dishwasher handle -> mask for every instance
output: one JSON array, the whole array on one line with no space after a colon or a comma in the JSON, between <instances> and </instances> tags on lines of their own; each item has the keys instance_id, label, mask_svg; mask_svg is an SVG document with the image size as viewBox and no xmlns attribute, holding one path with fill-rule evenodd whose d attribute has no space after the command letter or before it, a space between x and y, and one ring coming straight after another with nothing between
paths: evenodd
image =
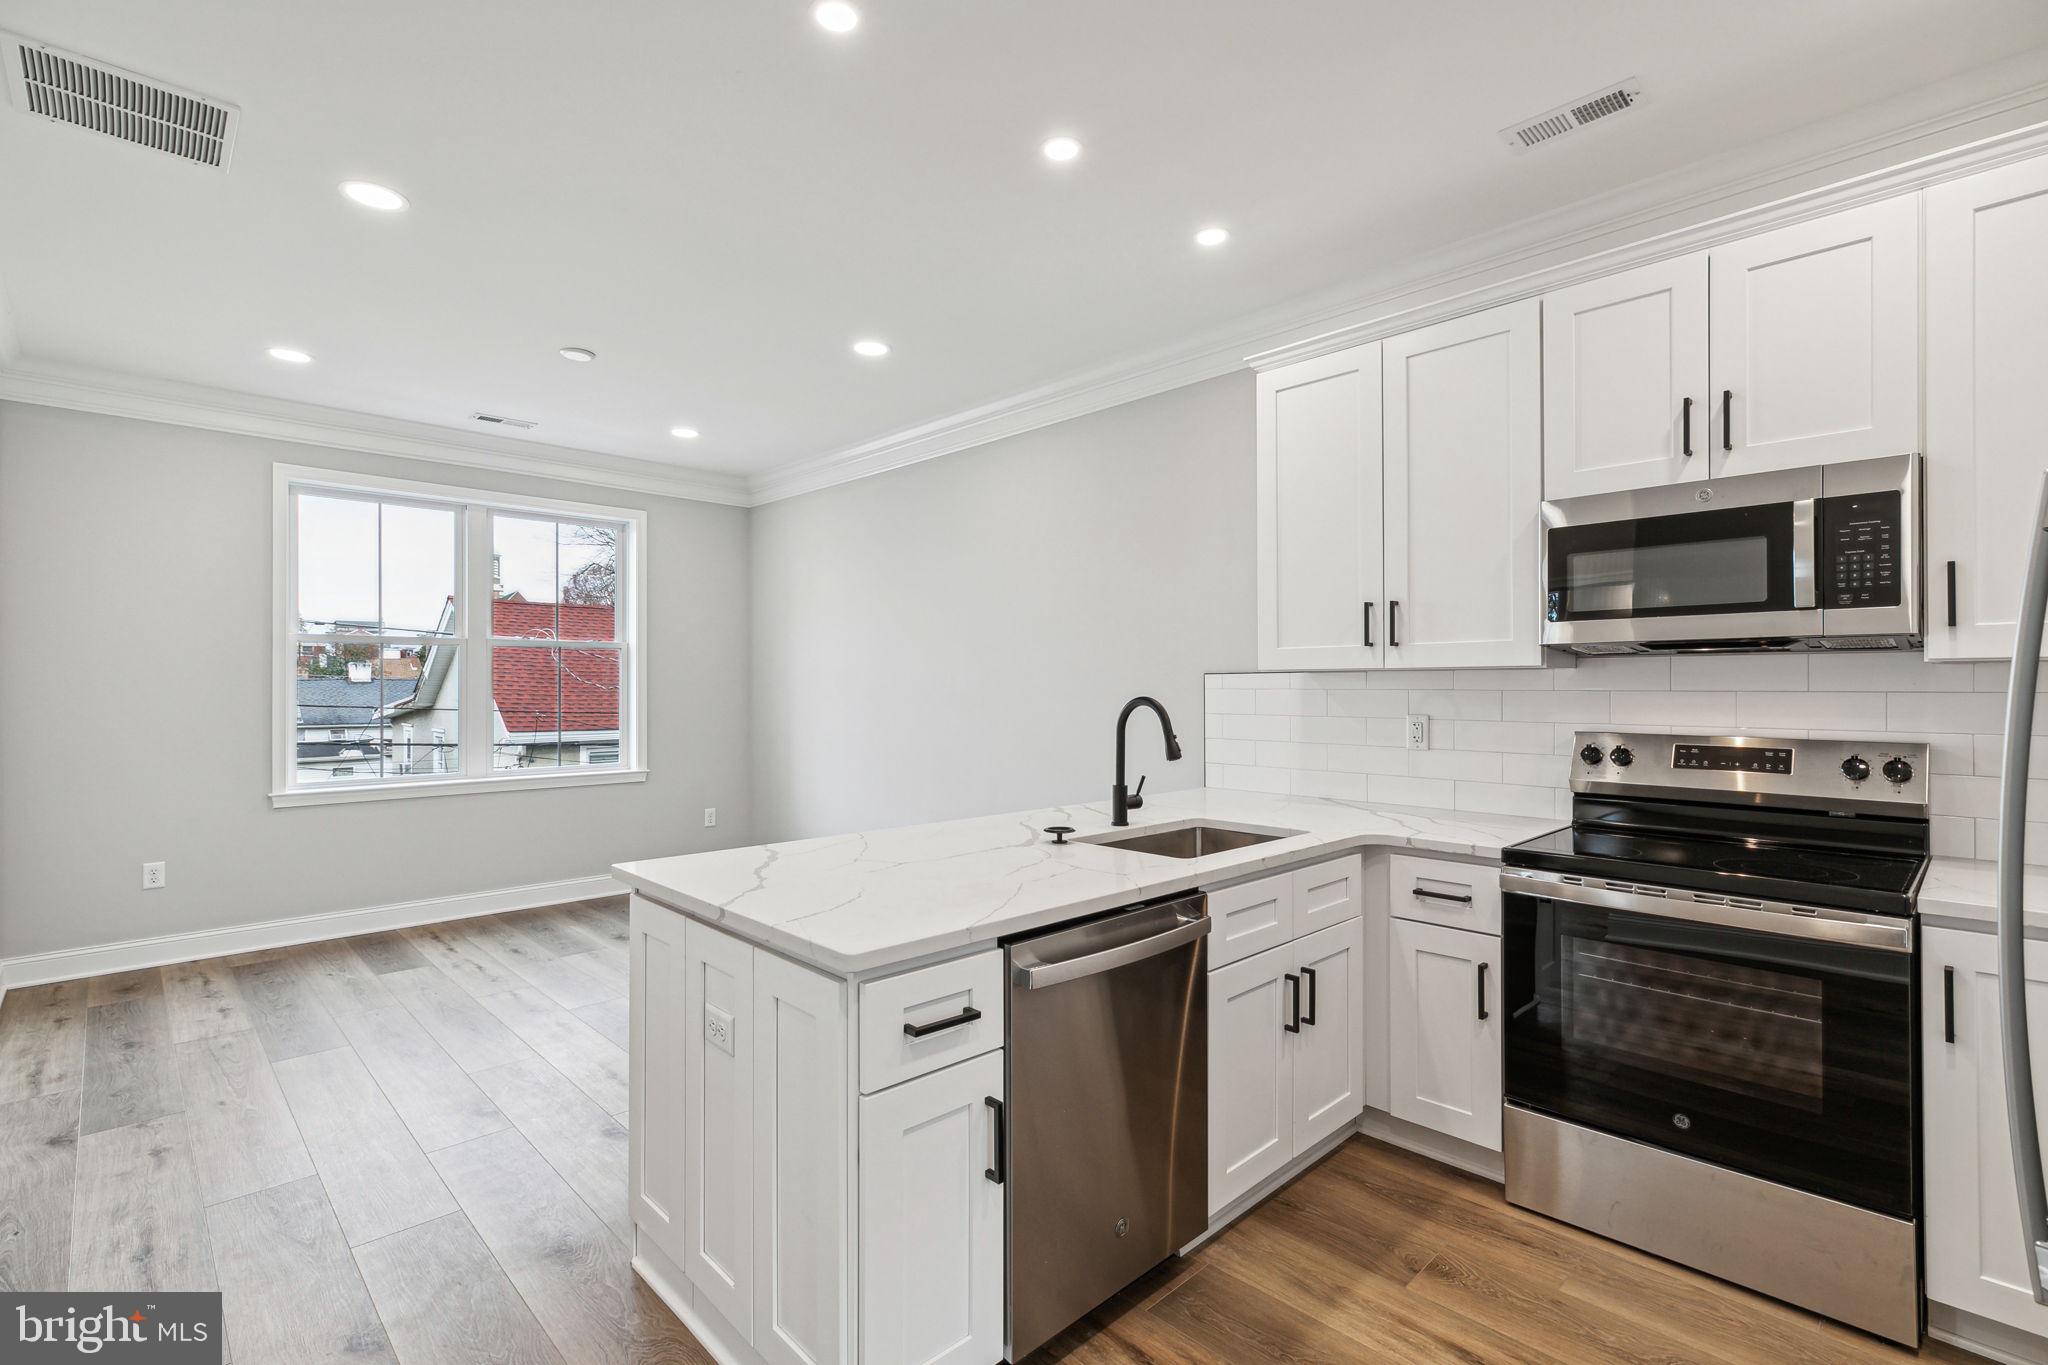
<instances>
[{"instance_id":1,"label":"dishwasher handle","mask_svg":"<svg viewBox=\"0 0 2048 1365\"><path fill-rule=\"evenodd\" d=\"M1028 989L1039 989L1095 975L1148 959L1202 938L1210 932L1211 922L1197 899L1193 913L1186 908L1191 902L1178 902L1164 909L1173 912L1162 932L1071 957L1049 959L1040 955L1035 946L1040 940L1014 945L1011 951L1013 985ZM1086 930L1098 927L1091 925L1073 933L1085 945ZM1045 937L1049 939L1067 937L1064 933Z\"/></svg>"}]
</instances>

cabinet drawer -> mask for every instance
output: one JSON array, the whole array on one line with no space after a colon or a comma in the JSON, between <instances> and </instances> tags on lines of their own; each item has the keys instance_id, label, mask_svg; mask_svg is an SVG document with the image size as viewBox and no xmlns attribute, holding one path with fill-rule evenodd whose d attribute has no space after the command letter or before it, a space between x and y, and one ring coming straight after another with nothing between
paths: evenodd
<instances>
[{"instance_id":1,"label":"cabinet drawer","mask_svg":"<svg viewBox=\"0 0 2048 1365\"><path fill-rule=\"evenodd\" d=\"M1004 1037L1004 952L995 950L863 983L860 988L860 1090L864 1095L1002 1046ZM908 1029L923 1029L942 1026L916 1037Z\"/></svg>"},{"instance_id":2,"label":"cabinet drawer","mask_svg":"<svg viewBox=\"0 0 2048 1365\"><path fill-rule=\"evenodd\" d=\"M1295 899L1294 918L1294 936L1299 938L1362 916L1363 857L1357 853L1296 870L1291 874Z\"/></svg>"},{"instance_id":3,"label":"cabinet drawer","mask_svg":"<svg viewBox=\"0 0 2048 1365\"><path fill-rule=\"evenodd\" d=\"M1490 864L1477 864L1393 854L1388 861L1391 916L1497 935L1501 929L1501 904L1498 867Z\"/></svg>"},{"instance_id":4,"label":"cabinet drawer","mask_svg":"<svg viewBox=\"0 0 2048 1365\"><path fill-rule=\"evenodd\" d=\"M1211 970L1291 941L1295 935L1296 873L1284 873L1206 893L1212 928L1209 936L1208 965Z\"/></svg>"}]
</instances>

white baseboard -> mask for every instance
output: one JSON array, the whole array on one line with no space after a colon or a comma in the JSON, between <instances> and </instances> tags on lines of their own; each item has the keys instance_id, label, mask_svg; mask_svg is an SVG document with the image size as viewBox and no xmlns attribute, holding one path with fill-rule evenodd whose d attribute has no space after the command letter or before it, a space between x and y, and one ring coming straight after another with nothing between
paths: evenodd
<instances>
[{"instance_id":1,"label":"white baseboard","mask_svg":"<svg viewBox=\"0 0 2048 1365\"><path fill-rule=\"evenodd\" d=\"M0 960L0 1000L7 989L262 950L624 893L627 889L607 875L593 876L134 940Z\"/></svg>"},{"instance_id":2,"label":"white baseboard","mask_svg":"<svg viewBox=\"0 0 2048 1365\"><path fill-rule=\"evenodd\" d=\"M2005 1365L2041 1365L2048 1360L2048 1340L1997 1321L1930 1301L1927 1306L1927 1336Z\"/></svg>"},{"instance_id":3,"label":"white baseboard","mask_svg":"<svg viewBox=\"0 0 2048 1365\"><path fill-rule=\"evenodd\" d=\"M1400 1119L1382 1111L1368 1108L1362 1114L1356 1130L1361 1134L1449 1165L1496 1184L1504 1184L1504 1163L1502 1154Z\"/></svg>"},{"instance_id":4,"label":"white baseboard","mask_svg":"<svg viewBox=\"0 0 2048 1365\"><path fill-rule=\"evenodd\" d=\"M668 1307L718 1365L765 1365L765 1357L731 1331L723 1316L706 1304L701 1304L684 1274L651 1240L641 1236L635 1228L635 1250L631 1260L633 1270Z\"/></svg>"}]
</instances>

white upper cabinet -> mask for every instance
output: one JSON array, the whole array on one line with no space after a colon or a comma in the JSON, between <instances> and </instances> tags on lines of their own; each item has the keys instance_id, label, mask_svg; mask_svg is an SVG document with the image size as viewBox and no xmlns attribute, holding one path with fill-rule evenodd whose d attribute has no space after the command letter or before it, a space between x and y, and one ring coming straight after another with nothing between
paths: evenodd
<instances>
[{"instance_id":1,"label":"white upper cabinet","mask_svg":"<svg viewBox=\"0 0 2048 1365\"><path fill-rule=\"evenodd\" d=\"M1391 338L1383 343L1385 450L1385 663L1391 667L1434 668L1538 665L1541 661L1539 572L1542 465L1541 316L1538 300L1525 300Z\"/></svg>"},{"instance_id":2,"label":"white upper cabinet","mask_svg":"<svg viewBox=\"0 0 2048 1365\"><path fill-rule=\"evenodd\" d=\"M1542 301L1544 413L1544 495L1552 499L1674 484L1709 478L1708 255L1702 252L1608 276L1549 294Z\"/></svg>"},{"instance_id":3,"label":"white upper cabinet","mask_svg":"<svg viewBox=\"0 0 2048 1365\"><path fill-rule=\"evenodd\" d=\"M1928 513L1926 652L1931 659L1985 659L2011 657L2032 520L2048 455L2041 418L2043 379L2048 376L2048 169L2043 157L1936 186L1926 191L1927 425L1925 472Z\"/></svg>"},{"instance_id":4,"label":"white upper cabinet","mask_svg":"<svg viewBox=\"0 0 2048 1365\"><path fill-rule=\"evenodd\" d=\"M1714 477L1754 473L1919 451L1919 198L1909 194L1731 243L1710 252L1710 353Z\"/></svg>"},{"instance_id":5,"label":"white upper cabinet","mask_svg":"<svg viewBox=\"0 0 2048 1365\"><path fill-rule=\"evenodd\" d=\"M1367 620L1382 597L1380 344L1374 343L1259 374L1257 385L1259 654L1260 669L1328 669L1377 667L1382 633Z\"/></svg>"}]
</instances>

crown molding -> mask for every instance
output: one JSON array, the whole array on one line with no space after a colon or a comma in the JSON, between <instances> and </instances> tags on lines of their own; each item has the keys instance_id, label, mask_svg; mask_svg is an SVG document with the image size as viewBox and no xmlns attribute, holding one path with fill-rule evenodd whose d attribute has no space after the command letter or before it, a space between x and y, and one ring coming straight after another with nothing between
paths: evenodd
<instances>
[{"instance_id":1,"label":"crown molding","mask_svg":"<svg viewBox=\"0 0 2048 1365\"><path fill-rule=\"evenodd\" d=\"M1626 268L1901 193L2048 150L2048 48L1999 65L2008 90L1964 104L1956 96L1986 88L1984 73L1930 87L1745 152L1731 153L1457 243L1369 279L1289 301L1178 343L833 452L776 467L755 476L749 487L758 506L953 453L1245 368L1264 369L1351 346Z\"/></svg>"},{"instance_id":2,"label":"crown molding","mask_svg":"<svg viewBox=\"0 0 2048 1365\"><path fill-rule=\"evenodd\" d=\"M576 484L742 507L753 503L745 481L740 477L558 446L450 431L428 424L179 383L66 366L0 361L0 399L316 446L536 477Z\"/></svg>"}]
</instances>

